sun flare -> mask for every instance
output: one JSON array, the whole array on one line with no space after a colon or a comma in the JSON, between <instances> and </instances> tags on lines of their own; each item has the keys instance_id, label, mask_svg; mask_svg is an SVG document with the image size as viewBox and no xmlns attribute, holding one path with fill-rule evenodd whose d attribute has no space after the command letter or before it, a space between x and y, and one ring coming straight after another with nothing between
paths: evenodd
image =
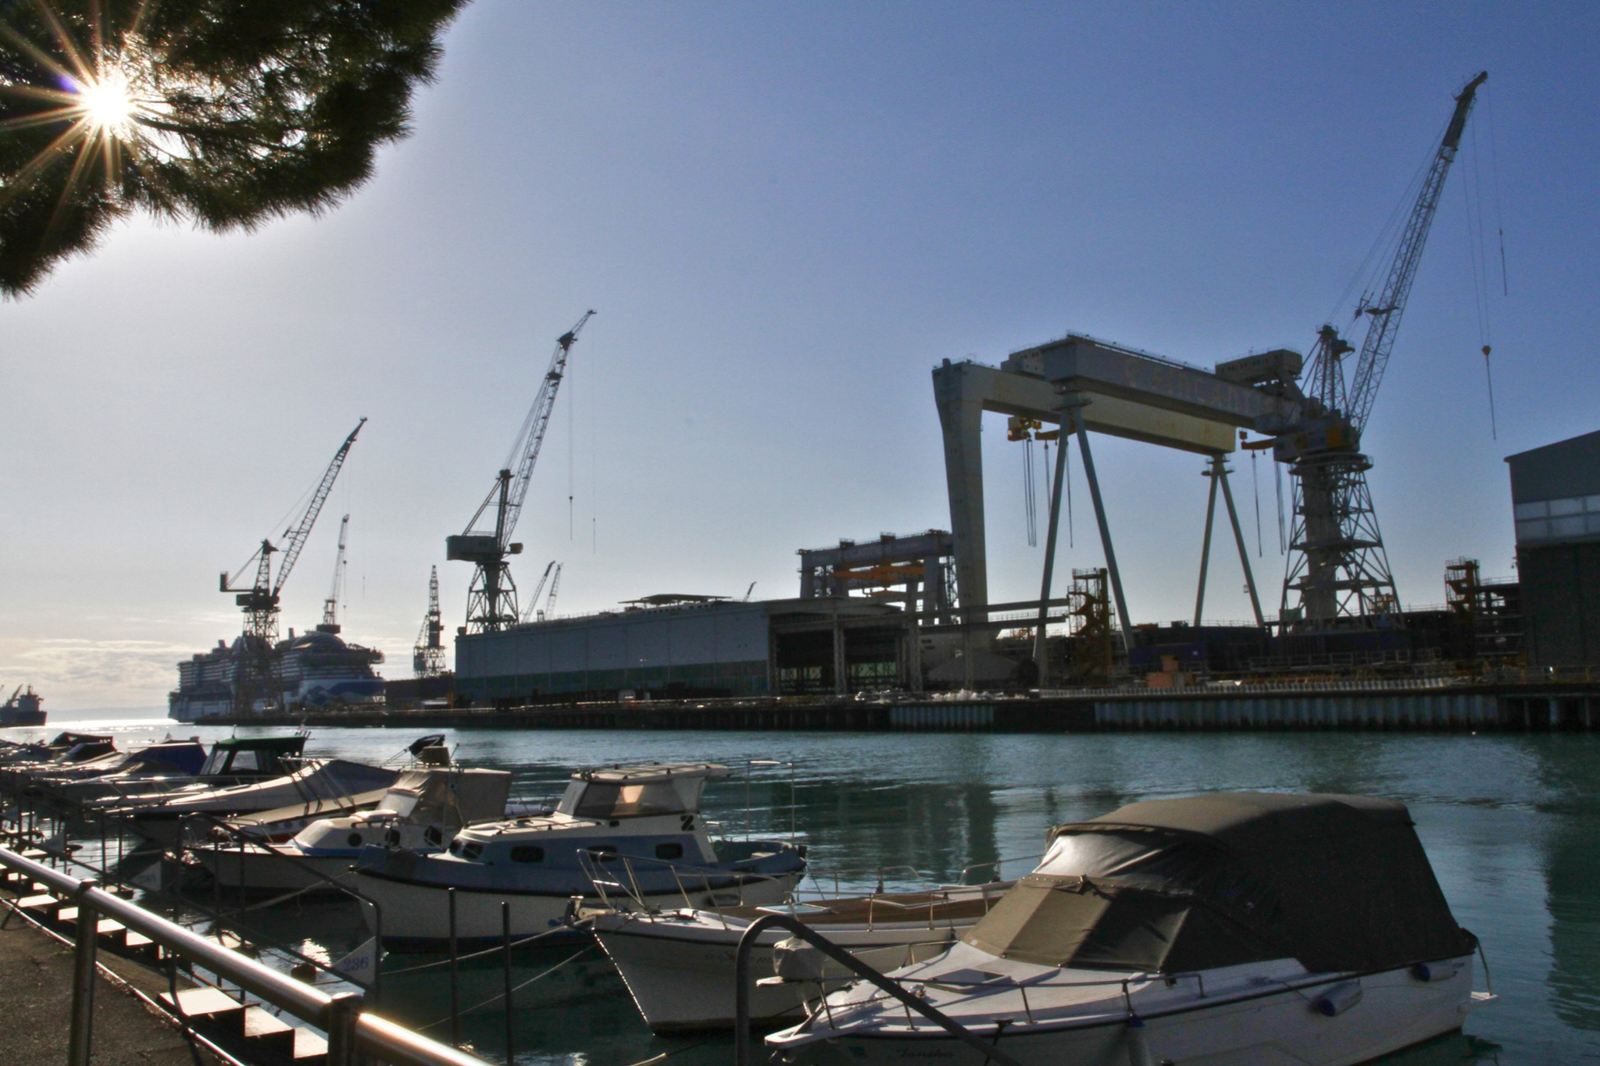
<instances>
[{"instance_id":1,"label":"sun flare","mask_svg":"<svg viewBox=\"0 0 1600 1066\"><path fill-rule=\"evenodd\" d=\"M96 129L112 133L126 133L131 126L136 107L127 78L121 71L107 70L96 78L82 83L78 86L79 105L87 122Z\"/></svg>"}]
</instances>

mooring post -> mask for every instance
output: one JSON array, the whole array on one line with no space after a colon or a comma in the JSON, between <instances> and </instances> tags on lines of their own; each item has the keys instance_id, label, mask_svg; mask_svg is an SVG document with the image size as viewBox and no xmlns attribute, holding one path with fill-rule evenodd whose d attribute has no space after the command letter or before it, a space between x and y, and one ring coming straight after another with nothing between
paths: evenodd
<instances>
[{"instance_id":1,"label":"mooring post","mask_svg":"<svg viewBox=\"0 0 1600 1066\"><path fill-rule=\"evenodd\" d=\"M69 1037L68 1066L89 1066L91 1056L97 946L97 915L86 896L97 884L92 878L81 882L75 894L78 907L75 933L73 991Z\"/></svg>"},{"instance_id":2,"label":"mooring post","mask_svg":"<svg viewBox=\"0 0 1600 1066\"><path fill-rule=\"evenodd\" d=\"M455 888L450 886L447 890L448 916L450 1007L451 1031L451 1045L457 1048L460 1044L460 1033L458 979L457 901Z\"/></svg>"},{"instance_id":3,"label":"mooring post","mask_svg":"<svg viewBox=\"0 0 1600 1066\"><path fill-rule=\"evenodd\" d=\"M504 1010L505 1050L507 1066L514 1064L515 1059L513 994L511 952L512 946L510 908L509 901L502 901L502 913Z\"/></svg>"}]
</instances>

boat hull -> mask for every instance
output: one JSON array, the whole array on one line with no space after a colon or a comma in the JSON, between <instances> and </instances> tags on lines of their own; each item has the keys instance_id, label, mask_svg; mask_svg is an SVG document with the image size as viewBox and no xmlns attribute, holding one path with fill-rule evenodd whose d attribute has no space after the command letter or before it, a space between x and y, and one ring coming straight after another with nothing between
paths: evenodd
<instances>
[{"instance_id":1,"label":"boat hull","mask_svg":"<svg viewBox=\"0 0 1600 1066\"><path fill-rule=\"evenodd\" d=\"M510 934L515 941L540 933L545 940L584 938L588 932L568 927L567 918L574 897L598 902L591 885L574 885L540 891L455 886L455 942L460 950L494 946L503 940L502 904L510 904ZM451 942L450 887L443 884L400 879L358 865L353 886L382 911L382 945L395 952L446 952ZM729 884L713 888L718 905L765 905L783 902L804 873L797 869L791 873L739 879L723 878ZM682 906L684 895L675 892L641 897L647 908ZM362 904L368 927L377 933L377 916L372 905Z\"/></svg>"},{"instance_id":2,"label":"boat hull","mask_svg":"<svg viewBox=\"0 0 1600 1066\"><path fill-rule=\"evenodd\" d=\"M619 915L592 925L596 937L617 968L651 1030L659 1034L729 1029L735 1024L736 953L743 926L712 930L699 926L676 928L667 920ZM947 948L970 924L956 928L931 928L926 924L880 924L875 928L827 929L831 942L881 971L930 958ZM773 945L791 934L772 929L758 938L751 957L750 1017L753 1022L771 1024L804 1016L804 1003L818 994L818 984L759 986L753 980L774 974ZM828 977L844 976L845 968L829 959L823 973Z\"/></svg>"},{"instance_id":3,"label":"boat hull","mask_svg":"<svg viewBox=\"0 0 1600 1066\"><path fill-rule=\"evenodd\" d=\"M1024 1066L1124 1066L1167 1061L1224 1066L1354 1066L1461 1029L1471 1003L1472 957L1455 959L1455 976L1432 983L1418 979L1409 968L1360 976L1362 995L1353 1007L1329 1018L1314 1007L1318 997L1352 977L1345 974L1252 995L1222 995L1143 1014L1134 999L1139 1025L1130 1025L1125 1012L1105 1011L1098 1017L1031 1024L1011 1016L998 1036L993 1016L983 1021L959 1013L955 1018L985 1040L999 1039L1002 1050ZM943 1066L983 1066L985 1057L919 1017L916 1031L908 1031L900 1018L895 1026L852 1027L844 1017L849 1010L833 1007L839 1028L829 1029L826 1014L817 1017L803 1036L797 1028L768 1037L768 1047L789 1053L785 1061L887 1066L911 1059L935 1059Z\"/></svg>"}]
</instances>

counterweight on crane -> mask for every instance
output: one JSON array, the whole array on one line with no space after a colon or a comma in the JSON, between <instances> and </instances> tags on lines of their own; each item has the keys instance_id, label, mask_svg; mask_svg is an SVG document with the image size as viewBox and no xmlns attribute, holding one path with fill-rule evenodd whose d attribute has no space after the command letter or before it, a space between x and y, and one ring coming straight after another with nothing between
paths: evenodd
<instances>
[{"instance_id":1,"label":"counterweight on crane","mask_svg":"<svg viewBox=\"0 0 1600 1066\"><path fill-rule=\"evenodd\" d=\"M235 593L237 605L245 612L245 625L239 649L240 657L235 669L234 699L236 712L248 712L258 699L269 698L276 688L272 683L276 673L272 656L278 637L277 619L281 593L356 438L367 419L363 417L337 450L297 522L285 531L282 549L265 538L256 553L233 575L223 572L219 581L221 591ZM247 588L236 583L254 565L255 579ZM272 573L271 556L281 552L282 556L275 579Z\"/></svg>"},{"instance_id":2,"label":"counterweight on crane","mask_svg":"<svg viewBox=\"0 0 1600 1066\"><path fill-rule=\"evenodd\" d=\"M346 564L347 529L350 515L346 514L341 518L334 574L329 594L324 603L322 622L316 628L318 632L336 634L340 632L337 616L338 605L341 595Z\"/></svg>"},{"instance_id":3,"label":"counterweight on crane","mask_svg":"<svg viewBox=\"0 0 1600 1066\"><path fill-rule=\"evenodd\" d=\"M430 570L429 593L429 606L415 645L413 655L414 675L419 678L441 677L446 671L445 649L442 644L442 616L440 607L437 571L436 565Z\"/></svg>"},{"instance_id":4,"label":"counterweight on crane","mask_svg":"<svg viewBox=\"0 0 1600 1066\"><path fill-rule=\"evenodd\" d=\"M1488 77L1486 72L1474 77L1455 98L1455 109L1409 215L1381 291L1363 297L1355 314L1367 316L1367 334L1348 379L1343 358L1356 350L1330 325L1321 326L1303 388L1305 392L1299 416L1290 422L1257 426L1274 436L1274 458L1289 465L1294 487L1294 522L1280 611L1283 632L1316 632L1399 623L1399 602L1365 478L1373 461L1361 451L1361 438L1387 365L1449 168L1454 160L1476 91Z\"/></svg>"},{"instance_id":5,"label":"counterweight on crane","mask_svg":"<svg viewBox=\"0 0 1600 1066\"><path fill-rule=\"evenodd\" d=\"M519 617L516 587L509 571L508 556L521 553L522 544L511 541L565 371L570 349L594 311L589 309L557 342L549 368L503 468L499 472L493 486L462 534L447 537L447 559L473 562L476 568L469 591L466 620L467 632L494 632L516 623Z\"/></svg>"}]
</instances>

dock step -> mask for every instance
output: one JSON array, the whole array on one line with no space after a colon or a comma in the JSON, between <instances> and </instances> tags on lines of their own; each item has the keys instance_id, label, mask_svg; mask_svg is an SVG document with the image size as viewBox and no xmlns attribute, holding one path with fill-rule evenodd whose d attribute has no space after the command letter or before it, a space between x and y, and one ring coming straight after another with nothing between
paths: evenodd
<instances>
[{"instance_id":1,"label":"dock step","mask_svg":"<svg viewBox=\"0 0 1600 1066\"><path fill-rule=\"evenodd\" d=\"M176 1004L174 1012L194 1023L202 1023L219 1031L238 1038L244 1038L246 1008L241 1002L218 989L206 986L179 991L176 995ZM162 993L160 999L170 1009L174 1009L174 996L170 993Z\"/></svg>"},{"instance_id":2,"label":"dock step","mask_svg":"<svg viewBox=\"0 0 1600 1066\"><path fill-rule=\"evenodd\" d=\"M327 1041L317 1033L289 1024L262 1007L244 1004L230 995L215 988L199 987L178 992L176 1001L178 1008L193 1028L231 1053L247 1061L268 1066L321 1066L327 1061ZM163 1005L173 1011L174 998L169 994L161 994Z\"/></svg>"}]
</instances>

